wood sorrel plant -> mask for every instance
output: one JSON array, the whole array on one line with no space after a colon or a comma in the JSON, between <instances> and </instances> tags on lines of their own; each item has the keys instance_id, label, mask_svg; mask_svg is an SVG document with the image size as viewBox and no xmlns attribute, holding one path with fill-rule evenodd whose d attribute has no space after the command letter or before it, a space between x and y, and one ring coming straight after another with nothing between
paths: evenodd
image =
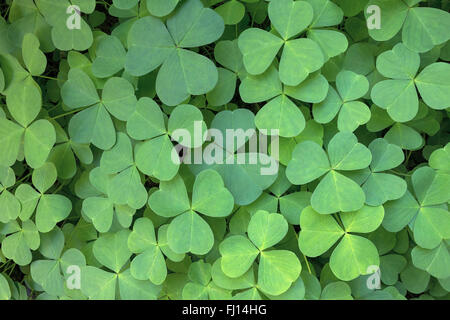
<instances>
[{"instance_id":1,"label":"wood sorrel plant","mask_svg":"<svg viewBox=\"0 0 450 320\"><path fill-rule=\"evenodd\" d=\"M449 109L450 105L450 7L446 1L392 0L125 0L4 0L0 6L0 269L0 299L448 299L450 288L450 191Z\"/></svg>"}]
</instances>

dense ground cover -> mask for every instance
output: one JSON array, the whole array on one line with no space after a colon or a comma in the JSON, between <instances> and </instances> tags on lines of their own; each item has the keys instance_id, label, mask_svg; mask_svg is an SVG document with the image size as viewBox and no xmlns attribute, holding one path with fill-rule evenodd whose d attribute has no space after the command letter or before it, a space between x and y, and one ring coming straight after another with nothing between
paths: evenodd
<instances>
[{"instance_id":1,"label":"dense ground cover","mask_svg":"<svg viewBox=\"0 0 450 320\"><path fill-rule=\"evenodd\" d=\"M392 0L112 0L8 0L0 5L0 290L0 299L425 299L448 299L450 287L450 190L449 108L450 104L450 6L448 1ZM235 141L230 148L223 140Z\"/></svg>"}]
</instances>

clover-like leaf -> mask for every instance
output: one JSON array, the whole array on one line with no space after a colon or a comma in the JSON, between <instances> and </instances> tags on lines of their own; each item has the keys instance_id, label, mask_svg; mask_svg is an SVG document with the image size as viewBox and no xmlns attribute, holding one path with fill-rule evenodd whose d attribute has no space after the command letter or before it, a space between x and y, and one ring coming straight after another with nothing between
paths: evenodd
<instances>
[{"instance_id":1,"label":"clover-like leaf","mask_svg":"<svg viewBox=\"0 0 450 320\"><path fill-rule=\"evenodd\" d=\"M128 238L130 233L129 230L122 230L115 233L106 234L95 241L93 248L93 253L95 257L100 263L113 272L109 272L92 266L86 266L81 269L81 291L90 299L99 300L114 299L116 295L116 287L121 298L127 300L155 299L160 291L160 287L153 284L149 281L136 280L132 276L129 268L121 270L128 261L132 254L127 245Z\"/></svg>"},{"instance_id":2,"label":"clover-like leaf","mask_svg":"<svg viewBox=\"0 0 450 320\"><path fill-rule=\"evenodd\" d=\"M279 295L287 291L292 283L298 278L301 271L301 265L294 253L286 250L265 250L280 242L287 232L287 223L284 217L278 214L260 210L253 215L248 226L248 234L249 238L239 235L227 237L220 245L219 250L222 256L221 267L225 275L231 278L236 278L242 276L250 269L256 258L260 255L258 271L258 284L262 291L270 295Z\"/></svg>"},{"instance_id":3,"label":"clover-like leaf","mask_svg":"<svg viewBox=\"0 0 450 320\"><path fill-rule=\"evenodd\" d=\"M367 274L370 266L379 265L379 257L377 249L371 241L361 236L352 234L353 232L358 233L368 233L374 231L381 223L383 219L384 213L383 207L371 207L365 206L361 210L347 213L342 213L339 215L343 225L342 228L332 216L323 216L319 214L310 207L305 208L302 213L300 220L301 231L298 239L300 250L308 256L318 256L322 254L330 248L340 239L339 243L333 251L330 258L330 267L336 277L342 280L347 281L357 278L358 276Z\"/></svg>"},{"instance_id":4,"label":"clover-like leaf","mask_svg":"<svg viewBox=\"0 0 450 320\"><path fill-rule=\"evenodd\" d=\"M416 52L426 52L436 45L443 43L448 40L448 36L444 31L450 23L450 18L448 14L442 10L431 8L413 7L418 1L406 2L394 2L383 0L371 0L368 5L376 5L380 8L381 18L385 22L381 28L369 30L370 36L378 41L385 41L390 39L396 35L403 26L402 35L402 40L410 49Z\"/></svg>"},{"instance_id":5,"label":"clover-like leaf","mask_svg":"<svg viewBox=\"0 0 450 320\"><path fill-rule=\"evenodd\" d=\"M347 48L347 39L339 32L328 30L308 30L308 38L292 39L310 25L310 28L318 28L339 23L332 18L336 9L338 13L338 20L342 20L342 14L339 18L339 8L328 1L303 1L281 0L270 2L268 9L269 17L278 35L256 28L251 28L244 31L239 37L239 46L243 55L243 62L248 72L253 75L259 75L265 72L272 63L279 50L283 47L280 63L280 79L285 85L296 86L306 79L309 74L321 68L328 58L338 54ZM327 12L323 15L332 20L327 21L317 16L317 12Z\"/></svg>"},{"instance_id":6,"label":"clover-like leaf","mask_svg":"<svg viewBox=\"0 0 450 320\"><path fill-rule=\"evenodd\" d=\"M400 177L387 173L382 172L396 167L403 162L404 156L400 147L389 143L383 139L376 139L369 145L372 155L372 161L370 167L371 173L364 183L362 187L366 196L366 203L375 206L380 205L389 200L394 200L403 196L406 191L406 182Z\"/></svg>"},{"instance_id":7,"label":"clover-like leaf","mask_svg":"<svg viewBox=\"0 0 450 320\"><path fill-rule=\"evenodd\" d=\"M176 12L167 21L167 26L158 19L151 17L142 18L135 22L130 31L128 38L128 51L124 68L133 75L140 76L152 71L161 65L156 82L156 90L161 100L168 105L176 105L187 99L191 95L199 95L211 91L215 86L218 80L218 73L213 63L208 59L189 50L182 48L192 48L208 44L218 39L224 31L223 19L211 9L205 8L199 0L189 0L184 2ZM172 86L177 90L168 90L168 85Z\"/></svg>"},{"instance_id":8,"label":"clover-like leaf","mask_svg":"<svg viewBox=\"0 0 450 320\"><path fill-rule=\"evenodd\" d=\"M214 240L213 234L210 226L198 213L212 217L224 217L229 215L233 208L233 198L231 194L224 186L223 181L219 174L212 170L205 170L198 174L194 183L192 197L192 202L190 203L184 182L178 175L172 180L161 185L161 189L152 194L149 199L150 206L158 215L169 217L175 217L170 224L167 231L168 243L171 249L176 253L181 253L192 252L196 254L205 254L211 250ZM211 190L211 185L216 185L217 188ZM176 199L175 203L170 199ZM194 234L197 239L194 242ZM182 201L178 201L181 197Z\"/></svg>"},{"instance_id":9,"label":"clover-like leaf","mask_svg":"<svg viewBox=\"0 0 450 320\"><path fill-rule=\"evenodd\" d=\"M40 242L40 236L38 231L35 225L32 221L28 220L23 222L21 226L16 222L12 222L11 228L7 237L2 240L1 249L5 257L14 260L17 264L22 266L26 265L30 263L32 259L32 255L31 250L35 250L39 248Z\"/></svg>"},{"instance_id":10,"label":"clover-like leaf","mask_svg":"<svg viewBox=\"0 0 450 320\"><path fill-rule=\"evenodd\" d=\"M189 268L188 275L190 281L183 287L182 295L184 299L198 300L207 299L217 300L230 299L231 295L230 291L219 287L211 281L211 265L200 260L191 264Z\"/></svg>"},{"instance_id":11,"label":"clover-like leaf","mask_svg":"<svg viewBox=\"0 0 450 320\"><path fill-rule=\"evenodd\" d=\"M366 77L357 74L351 71L341 71L336 77L337 93L333 87L329 88L328 94L325 100L313 106L313 111L314 119L320 123L327 123L334 119L339 112L338 121L338 129L341 131L348 131L353 132L359 126L368 122L371 116L369 108L363 103L359 101L353 101L364 96L369 88L369 83Z\"/></svg>"},{"instance_id":12,"label":"clover-like leaf","mask_svg":"<svg viewBox=\"0 0 450 320\"><path fill-rule=\"evenodd\" d=\"M56 169L53 163L47 163L35 170L32 175L32 181L38 192L29 185L25 184L20 185L15 192L22 205L20 217L23 221L27 221L36 211L35 218L36 226L39 231L45 233L53 230L57 223L68 217L72 210L72 203L66 196L59 194L52 194L47 191L55 184L57 177Z\"/></svg>"},{"instance_id":13,"label":"clover-like leaf","mask_svg":"<svg viewBox=\"0 0 450 320\"><path fill-rule=\"evenodd\" d=\"M114 174L115 176L110 180L107 193L109 197L115 204L122 205L128 205L134 209L139 209L143 207L147 201L147 193L141 181L141 177L133 159L133 150L131 142L127 135L122 133L118 133L115 146L110 150L104 152L101 159L100 167L106 174Z\"/></svg>"},{"instance_id":14,"label":"clover-like leaf","mask_svg":"<svg viewBox=\"0 0 450 320\"><path fill-rule=\"evenodd\" d=\"M448 196L442 186L447 183L448 175L437 173L431 168L426 166L418 169L412 174L412 181L415 197L408 191L399 199L386 203L386 216L383 222L383 226L389 231L399 230L413 221L411 225L416 243L425 249L433 249L438 246L441 241L450 237L447 231L450 220L450 216L445 206L448 201Z\"/></svg>"},{"instance_id":15,"label":"clover-like leaf","mask_svg":"<svg viewBox=\"0 0 450 320\"><path fill-rule=\"evenodd\" d=\"M133 230L128 239L128 246L131 251L138 254L132 261L130 267L131 274L138 280L145 280L150 279L153 283L158 285L164 282L167 274L167 271L163 255L157 243L153 224L150 219L141 218L135 221Z\"/></svg>"},{"instance_id":16,"label":"clover-like leaf","mask_svg":"<svg viewBox=\"0 0 450 320\"><path fill-rule=\"evenodd\" d=\"M37 260L32 263L30 269L32 278L44 288L47 293L58 296L62 296L64 293L64 281L71 269L69 267L76 267L80 268L86 265L85 257L80 251L74 248L69 249L62 253L64 245L64 235L60 229L55 229L50 232L43 235L39 249L43 256L49 260Z\"/></svg>"},{"instance_id":17,"label":"clover-like leaf","mask_svg":"<svg viewBox=\"0 0 450 320\"><path fill-rule=\"evenodd\" d=\"M292 154L293 158L289 164L286 171L287 178L294 184L305 184L314 180L326 174L321 180L312 194L311 201L312 207L318 212L324 214L328 214L340 211L345 212L359 210L363 205L365 201L365 197L364 193L357 183L340 173L339 171L349 171L362 169L368 166L372 158L370 151L363 145L357 142L357 138L352 133L340 132L333 137L329 143L328 148L328 156L320 146L313 142L306 141L297 145Z\"/></svg>"}]
</instances>

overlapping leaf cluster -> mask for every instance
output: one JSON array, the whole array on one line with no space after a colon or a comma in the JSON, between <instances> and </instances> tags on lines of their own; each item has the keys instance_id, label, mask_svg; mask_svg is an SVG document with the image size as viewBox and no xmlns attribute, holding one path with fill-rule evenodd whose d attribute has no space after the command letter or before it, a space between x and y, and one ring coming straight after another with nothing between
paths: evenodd
<instances>
[{"instance_id":1,"label":"overlapping leaf cluster","mask_svg":"<svg viewBox=\"0 0 450 320\"><path fill-rule=\"evenodd\" d=\"M0 5L0 200L0 299L448 299L450 288L450 150L449 143L450 71L450 9L445 1L393 0L124 0L8 0ZM248 146L248 137L229 150L203 133L214 127L225 135L228 129L255 129L267 133L279 132L279 154L260 154L256 163L232 164L226 160L236 159L238 149ZM207 163L191 165L172 160L178 143L188 150L214 148L226 164ZM365 9L373 4L381 9L381 28L367 30L366 21L372 14ZM178 128L193 133L200 122L201 141L183 141L176 133ZM79 6L81 17L79 28L68 28L67 19L77 11L66 10L70 6ZM271 158L279 162L279 172L266 175L261 173ZM249 151L243 159L253 158Z\"/></svg>"}]
</instances>

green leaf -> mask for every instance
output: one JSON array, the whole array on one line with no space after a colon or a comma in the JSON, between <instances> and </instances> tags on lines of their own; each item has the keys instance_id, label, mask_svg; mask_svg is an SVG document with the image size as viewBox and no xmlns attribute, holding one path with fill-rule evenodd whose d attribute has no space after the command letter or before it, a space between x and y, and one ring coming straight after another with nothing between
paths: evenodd
<instances>
[{"instance_id":1,"label":"green leaf","mask_svg":"<svg viewBox=\"0 0 450 320\"><path fill-rule=\"evenodd\" d=\"M113 0L113 3L116 8L124 10L129 9L135 6L139 1L140 0Z\"/></svg>"},{"instance_id":2,"label":"green leaf","mask_svg":"<svg viewBox=\"0 0 450 320\"><path fill-rule=\"evenodd\" d=\"M296 136L302 132L305 126L305 119L299 108L285 95L280 95L269 102L256 114L255 123L259 130L266 130L269 134L273 130L278 130L281 137L291 137Z\"/></svg>"},{"instance_id":3,"label":"green leaf","mask_svg":"<svg viewBox=\"0 0 450 320\"><path fill-rule=\"evenodd\" d=\"M437 170L449 171L450 167L449 165L450 161L450 151L449 143L443 148L435 150L430 156L429 161L430 168L431 167Z\"/></svg>"},{"instance_id":4,"label":"green leaf","mask_svg":"<svg viewBox=\"0 0 450 320\"><path fill-rule=\"evenodd\" d=\"M234 25L240 22L244 16L245 14L245 6L241 3L238 1L228 1L216 8L215 7L215 11L223 18L225 24L228 25Z\"/></svg>"},{"instance_id":5,"label":"green leaf","mask_svg":"<svg viewBox=\"0 0 450 320\"><path fill-rule=\"evenodd\" d=\"M137 76L141 76L154 70L165 61L175 48L172 38L162 21L156 18L150 16L138 20L133 24L129 32L128 39L128 52L126 56L125 69L131 74ZM152 32L146 32L146 30L152 30Z\"/></svg>"},{"instance_id":6,"label":"green leaf","mask_svg":"<svg viewBox=\"0 0 450 320\"><path fill-rule=\"evenodd\" d=\"M219 38L224 30L223 19L213 10L209 8L204 8L200 0L187 0L167 21L167 28L160 20L153 17L147 17L137 20L130 30L128 41L129 50L126 58L125 69L134 76L142 76L154 70L162 64L156 80L156 91L159 97L165 104L173 106L178 105L192 95L199 95L204 94L214 89L218 81L218 72L213 63L205 57L184 48L193 48L211 43ZM153 30L150 34L147 30ZM169 86L174 89L168 90Z\"/></svg>"},{"instance_id":7,"label":"green leaf","mask_svg":"<svg viewBox=\"0 0 450 320\"><path fill-rule=\"evenodd\" d=\"M6 102L8 109L12 116L21 126L26 127L35 120L41 109L42 101L41 91L38 85L31 78L27 78L22 82L14 84L8 91L6 98Z\"/></svg>"},{"instance_id":8,"label":"green leaf","mask_svg":"<svg viewBox=\"0 0 450 320\"><path fill-rule=\"evenodd\" d=\"M311 23L313 16L313 8L307 2L303 1L282 0L278 1L271 1L268 7L268 13L271 21L275 28L284 40L288 40L302 31Z\"/></svg>"},{"instance_id":9,"label":"green leaf","mask_svg":"<svg viewBox=\"0 0 450 320\"><path fill-rule=\"evenodd\" d=\"M47 120L42 119L36 121L29 127L25 130L24 141L24 151L26 160L28 165L33 168L38 168L42 166L46 161L48 157L50 152L54 145L56 141L56 136L54 126Z\"/></svg>"},{"instance_id":10,"label":"green leaf","mask_svg":"<svg viewBox=\"0 0 450 320\"><path fill-rule=\"evenodd\" d=\"M426 52L433 48L433 46L445 43L450 37L445 31L450 27L450 13L434 8L424 8L416 7L408 9L408 13L402 32L402 39L407 47L417 52Z\"/></svg>"},{"instance_id":11,"label":"green leaf","mask_svg":"<svg viewBox=\"0 0 450 320\"><path fill-rule=\"evenodd\" d=\"M428 206L435 205L447 202L449 199L449 195L445 190L444 186L448 184L449 180L448 174L436 172L432 169L428 167L421 167L414 172L412 176L412 182L414 189L416 195L419 202L422 206Z\"/></svg>"},{"instance_id":12,"label":"green leaf","mask_svg":"<svg viewBox=\"0 0 450 320\"><path fill-rule=\"evenodd\" d=\"M140 218L134 223L133 232L129 235L128 242L128 248L134 253L138 254L131 262L130 270L133 277L139 280L145 280L149 279L156 285L163 283L167 275L167 271L165 261L157 242L156 241L155 233L153 223L148 218Z\"/></svg>"},{"instance_id":13,"label":"green leaf","mask_svg":"<svg viewBox=\"0 0 450 320\"><path fill-rule=\"evenodd\" d=\"M178 4L179 0L147 0L147 8L153 16L162 17L167 15L173 11L177 4Z\"/></svg>"},{"instance_id":14,"label":"green leaf","mask_svg":"<svg viewBox=\"0 0 450 320\"><path fill-rule=\"evenodd\" d=\"M232 72L226 69L218 68L218 82L215 88L206 94L207 100L211 106L221 106L226 104L230 102L233 98L235 92L236 86L236 75Z\"/></svg>"},{"instance_id":15,"label":"green leaf","mask_svg":"<svg viewBox=\"0 0 450 320\"><path fill-rule=\"evenodd\" d=\"M8 223L9 221L14 220L18 217L21 212L21 204L18 198L16 197L8 191L6 190L7 191L3 191L0 195L0 204L3 209L1 213L0 214L0 222L4 223Z\"/></svg>"},{"instance_id":16,"label":"green leaf","mask_svg":"<svg viewBox=\"0 0 450 320\"><path fill-rule=\"evenodd\" d=\"M130 232L129 230L122 230L115 233L111 233L105 234L100 237L94 242L93 249L93 253L95 257L102 265L115 272L115 273L119 273L124 265L127 263L132 254L127 245L128 239Z\"/></svg>"},{"instance_id":17,"label":"green leaf","mask_svg":"<svg viewBox=\"0 0 450 320\"><path fill-rule=\"evenodd\" d=\"M106 232L110 229L113 219L114 211L113 204L110 200L106 198L95 197L91 197L83 200L82 210L87 217L92 220L92 222L96 229L101 232Z\"/></svg>"},{"instance_id":18,"label":"green leaf","mask_svg":"<svg viewBox=\"0 0 450 320\"><path fill-rule=\"evenodd\" d=\"M371 0L368 5L377 5L380 9L380 18L382 22L382 25L380 29L373 28L368 30L371 37L377 41L384 41L388 40L392 38L399 32L402 27L408 13L409 8L407 4L403 1L375 0ZM369 13L365 12L366 19L369 17Z\"/></svg>"},{"instance_id":19,"label":"green leaf","mask_svg":"<svg viewBox=\"0 0 450 320\"><path fill-rule=\"evenodd\" d=\"M190 209L190 202L188 197L186 188L182 178L178 175L171 180L166 182L161 182L159 190L151 194L149 198L149 204L151 209L159 215L165 217L174 217L180 214L185 212Z\"/></svg>"},{"instance_id":20,"label":"green leaf","mask_svg":"<svg viewBox=\"0 0 450 320\"><path fill-rule=\"evenodd\" d=\"M324 62L329 61L329 59L337 56L346 51L348 47L348 41L346 35L338 31L333 30L319 29L310 29L307 33L309 39L314 40L319 46L322 51L324 58Z\"/></svg>"},{"instance_id":21,"label":"green leaf","mask_svg":"<svg viewBox=\"0 0 450 320\"><path fill-rule=\"evenodd\" d=\"M308 183L320 177L329 171L331 168L329 160L324 150L317 143L310 141L305 141L296 146L292 154L292 160L290 161L286 170L286 175L290 182L300 185Z\"/></svg>"},{"instance_id":22,"label":"green leaf","mask_svg":"<svg viewBox=\"0 0 450 320\"><path fill-rule=\"evenodd\" d=\"M68 79L64 84L61 90L61 95L64 102L69 108L75 109L95 104L100 101L97 91L92 81L87 74L80 69L77 68L69 70Z\"/></svg>"},{"instance_id":23,"label":"green leaf","mask_svg":"<svg viewBox=\"0 0 450 320\"><path fill-rule=\"evenodd\" d=\"M264 73L272 63L276 55L282 46L283 44L283 40L268 32L257 28L250 28L241 33L238 40L238 44L243 56L243 62L248 73L252 75L259 75Z\"/></svg>"},{"instance_id":24,"label":"green leaf","mask_svg":"<svg viewBox=\"0 0 450 320\"><path fill-rule=\"evenodd\" d=\"M410 150L414 150L419 148L423 143L423 139L419 133L413 129L408 126L404 125L400 123L397 123L391 127L384 137L389 143L397 145L403 149Z\"/></svg>"},{"instance_id":25,"label":"green leaf","mask_svg":"<svg viewBox=\"0 0 450 320\"><path fill-rule=\"evenodd\" d=\"M6 279L1 273L0 276L0 300L9 300L11 297L11 291L9 285L9 284Z\"/></svg>"},{"instance_id":26,"label":"green leaf","mask_svg":"<svg viewBox=\"0 0 450 320\"><path fill-rule=\"evenodd\" d=\"M134 94L134 87L126 79L122 78L113 77L113 78L108 79L103 88L102 101L108 112L114 116L118 119L123 121L127 121L129 117L134 111L137 101L137 100Z\"/></svg>"},{"instance_id":27,"label":"green leaf","mask_svg":"<svg viewBox=\"0 0 450 320\"><path fill-rule=\"evenodd\" d=\"M284 90L285 94L298 100L309 103L318 103L323 101L326 97L328 90L329 86L324 76L317 72L312 74L304 81L300 85L293 87L287 86Z\"/></svg>"},{"instance_id":28,"label":"green leaf","mask_svg":"<svg viewBox=\"0 0 450 320\"><path fill-rule=\"evenodd\" d=\"M370 143L369 148L371 152L372 156L372 161L370 165L372 172L380 172L397 167L399 165L404 161L404 155L400 147L389 143L383 139L375 139Z\"/></svg>"},{"instance_id":29,"label":"green leaf","mask_svg":"<svg viewBox=\"0 0 450 320\"><path fill-rule=\"evenodd\" d=\"M40 45L39 40L34 34L29 33L24 36L23 40L22 49L22 53L25 64L31 75L35 76L40 75L46 70L47 60L44 54L39 49Z\"/></svg>"},{"instance_id":30,"label":"green leaf","mask_svg":"<svg viewBox=\"0 0 450 320\"><path fill-rule=\"evenodd\" d=\"M117 277L119 286L120 298L124 300L156 300L160 293L161 287L155 285L148 281L144 281L136 280L131 274L130 269L127 269Z\"/></svg>"},{"instance_id":31,"label":"green leaf","mask_svg":"<svg viewBox=\"0 0 450 320\"><path fill-rule=\"evenodd\" d=\"M39 192L43 194L44 193L56 182L57 178L57 174L56 167L51 163L45 163L43 166L33 171L32 178L33 185L34 185Z\"/></svg>"},{"instance_id":32,"label":"green leaf","mask_svg":"<svg viewBox=\"0 0 450 320\"><path fill-rule=\"evenodd\" d=\"M74 49L80 51L86 50L92 45L93 41L93 36L92 31L88 24L81 18L80 24L80 28L75 28L71 29L67 28L66 23L59 24L53 27L51 34L52 40L55 46L60 50L64 51L68 51Z\"/></svg>"},{"instance_id":33,"label":"green leaf","mask_svg":"<svg viewBox=\"0 0 450 320\"><path fill-rule=\"evenodd\" d=\"M285 250L275 250L269 251L262 252L258 272L258 284L264 292L273 295L278 295L288 290L292 283L299 277L301 270L301 265L297 257L293 252Z\"/></svg>"},{"instance_id":34,"label":"green leaf","mask_svg":"<svg viewBox=\"0 0 450 320\"><path fill-rule=\"evenodd\" d=\"M107 272L92 266L87 266L81 269L81 285L82 291L89 299L94 300L108 300L115 299L116 283L117 275L112 273Z\"/></svg>"},{"instance_id":35,"label":"green leaf","mask_svg":"<svg viewBox=\"0 0 450 320\"><path fill-rule=\"evenodd\" d=\"M211 228L206 221L201 218L198 214L192 211L188 211L180 215L173 220L170 225L167 234L170 248L177 253L181 253L192 252L193 254L202 255L208 253L212 248L214 241L213 234Z\"/></svg>"},{"instance_id":36,"label":"green leaf","mask_svg":"<svg viewBox=\"0 0 450 320\"><path fill-rule=\"evenodd\" d=\"M358 142L357 138L354 134L341 132L335 135L331 140L328 146L328 153L332 169L337 170L343 170L345 171L362 169L368 166L372 159L371 152L362 144Z\"/></svg>"},{"instance_id":37,"label":"green leaf","mask_svg":"<svg viewBox=\"0 0 450 320\"><path fill-rule=\"evenodd\" d=\"M0 142L4 147L5 145L4 152L0 153L0 164L6 166L10 166L14 164L18 156L20 147L22 142L25 130L20 126L9 120L0 117Z\"/></svg>"},{"instance_id":38,"label":"green leaf","mask_svg":"<svg viewBox=\"0 0 450 320\"><path fill-rule=\"evenodd\" d=\"M280 210L281 214L285 217L289 224L298 225L300 220L299 220L302 210L307 207L310 203L311 193L309 192L296 192L284 196L279 199Z\"/></svg>"},{"instance_id":39,"label":"green leaf","mask_svg":"<svg viewBox=\"0 0 450 320\"><path fill-rule=\"evenodd\" d=\"M211 217L227 217L231 212L234 205L234 200L232 195L224 186L222 178L216 171L210 170L204 170L196 178L193 189L192 200L192 210L196 211Z\"/></svg>"},{"instance_id":40,"label":"green leaf","mask_svg":"<svg viewBox=\"0 0 450 320\"><path fill-rule=\"evenodd\" d=\"M168 132L172 135L174 140L188 147L195 148L200 147L203 143L203 137L205 133L206 129L206 125L203 121L203 116L201 112L195 107L191 105L183 104L177 106L172 112L168 124ZM194 140L189 141L182 141L177 137L173 134L178 130L186 130L190 135L190 137L194 137ZM200 122L200 132L198 133L196 131L196 127ZM196 134L200 134L202 138L196 140Z\"/></svg>"},{"instance_id":41,"label":"green leaf","mask_svg":"<svg viewBox=\"0 0 450 320\"><path fill-rule=\"evenodd\" d=\"M235 235L230 237L226 239L221 243L219 247L220 253L222 257L221 262L221 269L225 275L231 278L237 278L245 274L249 269L252 265L256 258L259 254L259 250L245 237L239 235Z\"/></svg>"},{"instance_id":42,"label":"green leaf","mask_svg":"<svg viewBox=\"0 0 450 320\"><path fill-rule=\"evenodd\" d=\"M390 117L397 122L404 122L412 120L416 116L418 109L418 99L413 80L385 80L377 83L373 88L371 92L371 97L374 103L384 109L386 109Z\"/></svg>"},{"instance_id":43,"label":"green leaf","mask_svg":"<svg viewBox=\"0 0 450 320\"><path fill-rule=\"evenodd\" d=\"M339 225L333 218L332 216L318 214L311 206L304 208L300 217L300 221L301 231L298 240L299 247L302 252L308 256L313 257L319 256L325 252L344 235L344 232Z\"/></svg>"},{"instance_id":44,"label":"green leaf","mask_svg":"<svg viewBox=\"0 0 450 320\"><path fill-rule=\"evenodd\" d=\"M272 247L278 243L283 239L286 234L288 229L288 225L286 219L282 215L274 213L270 213L261 210L255 213L252 217L248 226L248 235L251 241L256 245L259 250L264 250L268 248Z\"/></svg>"},{"instance_id":45,"label":"green leaf","mask_svg":"<svg viewBox=\"0 0 450 320\"><path fill-rule=\"evenodd\" d=\"M339 211L346 212L358 210L362 207L365 201L365 196L362 190L354 181L339 173L333 170L324 177L316 188L311 198L311 203L313 208L322 214L331 214Z\"/></svg>"},{"instance_id":46,"label":"green leaf","mask_svg":"<svg viewBox=\"0 0 450 320\"><path fill-rule=\"evenodd\" d=\"M404 269L407 264L406 260L403 256L399 255L391 254L380 257L380 268L381 278L382 282L388 285L394 285L398 280L399 273Z\"/></svg>"},{"instance_id":47,"label":"green leaf","mask_svg":"<svg viewBox=\"0 0 450 320\"><path fill-rule=\"evenodd\" d=\"M87 144L91 143L102 150L109 150L115 143L116 138L114 125L110 116L103 104L97 104L78 113L72 117L69 123L69 134L73 141L82 144Z\"/></svg>"},{"instance_id":48,"label":"green leaf","mask_svg":"<svg viewBox=\"0 0 450 320\"><path fill-rule=\"evenodd\" d=\"M168 19L167 24L168 29L171 34L174 41L179 47L188 48L197 47L211 43L220 38L224 30L224 26L223 19L213 10L209 8L205 8L200 0L186 0L180 7L175 13L175 14Z\"/></svg>"},{"instance_id":49,"label":"green leaf","mask_svg":"<svg viewBox=\"0 0 450 320\"><path fill-rule=\"evenodd\" d=\"M417 213L420 207L419 205L410 192L407 190L405 194L400 198L396 200L387 202L384 207L385 207L385 217L383 221L383 227L387 230L391 232L397 232L407 225L411 220Z\"/></svg>"},{"instance_id":50,"label":"green leaf","mask_svg":"<svg viewBox=\"0 0 450 320\"><path fill-rule=\"evenodd\" d=\"M384 216L384 210L383 206L373 207L365 206L361 209L353 212L343 213L340 216L346 232L365 233L369 233L374 231L380 226Z\"/></svg>"},{"instance_id":51,"label":"green leaf","mask_svg":"<svg viewBox=\"0 0 450 320\"><path fill-rule=\"evenodd\" d=\"M428 66L415 78L415 82L422 98L427 105L434 109L441 110L449 107L449 85L450 87L449 64L440 62L442 63L435 63Z\"/></svg>"},{"instance_id":52,"label":"green leaf","mask_svg":"<svg viewBox=\"0 0 450 320\"><path fill-rule=\"evenodd\" d=\"M36 210L36 225L38 230L43 233L51 231L55 226L59 222L67 218L72 210L72 204L70 200L64 196L60 195L55 195L42 195Z\"/></svg>"},{"instance_id":53,"label":"green leaf","mask_svg":"<svg viewBox=\"0 0 450 320\"><path fill-rule=\"evenodd\" d=\"M31 250L35 250L39 247L40 243L40 238L39 233L36 227L32 221L28 220L23 222L21 227L14 233L6 237L2 242L1 250L6 258L14 260L15 263L22 266L28 265L31 262L32 258Z\"/></svg>"},{"instance_id":54,"label":"green leaf","mask_svg":"<svg viewBox=\"0 0 450 320\"><path fill-rule=\"evenodd\" d=\"M442 240L450 238L449 228L450 222L450 216L447 210L439 208L427 207L420 208L420 209L414 222L414 226L413 230L414 234L414 238L417 244L426 249L432 249L438 246Z\"/></svg>"},{"instance_id":55,"label":"green leaf","mask_svg":"<svg viewBox=\"0 0 450 320\"><path fill-rule=\"evenodd\" d=\"M336 25L340 23L343 17L343 13L341 9L335 4L329 0L305 0L312 6L314 13L314 17L311 26L315 28L331 26Z\"/></svg>"},{"instance_id":56,"label":"green leaf","mask_svg":"<svg viewBox=\"0 0 450 320\"><path fill-rule=\"evenodd\" d=\"M371 241L359 236L346 234L333 252L330 258L330 267L334 274L341 280L348 281L356 278L360 275L364 275L369 273L369 266L379 266L379 256L376 248Z\"/></svg>"},{"instance_id":57,"label":"green leaf","mask_svg":"<svg viewBox=\"0 0 450 320\"><path fill-rule=\"evenodd\" d=\"M439 246L431 250L422 248L417 246L412 250L411 254L412 260L415 266L421 269L426 271L432 275L437 278L443 279L449 277L450 273L447 267L450 261L450 256L448 251L448 247L445 242L441 242Z\"/></svg>"},{"instance_id":58,"label":"green leaf","mask_svg":"<svg viewBox=\"0 0 450 320\"><path fill-rule=\"evenodd\" d=\"M159 136L165 133L166 131L163 114L160 109L158 105L152 99L144 97L139 100L136 105L135 111L131 114L127 122L127 132L130 137L136 140L144 140L154 138Z\"/></svg>"},{"instance_id":59,"label":"green leaf","mask_svg":"<svg viewBox=\"0 0 450 320\"><path fill-rule=\"evenodd\" d=\"M345 102L355 100L364 96L367 92L369 88L369 83L365 77L357 74L351 71L342 71L337 75L336 80L336 86L341 98Z\"/></svg>"},{"instance_id":60,"label":"green leaf","mask_svg":"<svg viewBox=\"0 0 450 320\"><path fill-rule=\"evenodd\" d=\"M96 51L96 57L92 65L92 72L96 77L101 78L106 78L111 76L115 74L124 68L126 56L126 52L122 44L118 38L114 36L106 36L100 40L97 46Z\"/></svg>"},{"instance_id":61,"label":"green leaf","mask_svg":"<svg viewBox=\"0 0 450 320\"><path fill-rule=\"evenodd\" d=\"M323 300L353 300L353 298L351 294L351 289L349 285L347 283L343 282L332 282L327 285L322 291L320 299Z\"/></svg>"},{"instance_id":62,"label":"green leaf","mask_svg":"<svg viewBox=\"0 0 450 320\"><path fill-rule=\"evenodd\" d=\"M386 51L379 55L376 62L377 69L383 76L399 80L406 80L413 79L416 75L420 65L420 56L413 51L409 50L406 46L401 43L399 43L391 50Z\"/></svg>"},{"instance_id":63,"label":"green leaf","mask_svg":"<svg viewBox=\"0 0 450 320\"><path fill-rule=\"evenodd\" d=\"M280 62L280 80L285 84L291 86L297 86L307 78L309 74L314 72L321 68L324 62L324 59L320 48L315 41L308 39L297 39L286 42L284 47L282 56Z\"/></svg>"},{"instance_id":64,"label":"green leaf","mask_svg":"<svg viewBox=\"0 0 450 320\"><path fill-rule=\"evenodd\" d=\"M189 50L177 49L170 55L160 69L156 82L156 91L160 99L167 105L174 106L179 104L185 100L191 95L199 95L204 94L214 89L218 81L218 71L214 64L207 58Z\"/></svg>"}]
</instances>

